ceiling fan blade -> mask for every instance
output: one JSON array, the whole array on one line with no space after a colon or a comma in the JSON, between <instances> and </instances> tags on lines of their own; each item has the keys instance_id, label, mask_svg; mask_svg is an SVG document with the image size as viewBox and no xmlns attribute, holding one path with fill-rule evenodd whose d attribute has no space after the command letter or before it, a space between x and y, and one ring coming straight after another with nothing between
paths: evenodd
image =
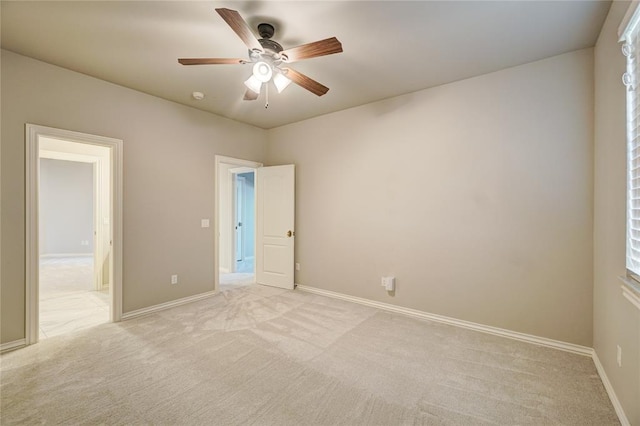
<instances>
[{"instance_id":1,"label":"ceiling fan blade","mask_svg":"<svg viewBox=\"0 0 640 426\"><path fill-rule=\"evenodd\" d=\"M249 89L247 89L244 95L243 100L246 100L251 101L256 100L259 96L259 94Z\"/></svg>"},{"instance_id":2,"label":"ceiling fan blade","mask_svg":"<svg viewBox=\"0 0 640 426\"><path fill-rule=\"evenodd\" d=\"M244 59L236 58L182 58L177 61L183 65L199 65L222 64L244 64L248 62Z\"/></svg>"},{"instance_id":3,"label":"ceiling fan blade","mask_svg":"<svg viewBox=\"0 0 640 426\"><path fill-rule=\"evenodd\" d=\"M240 14L234 10L223 8L217 8L216 11L234 31L250 50L256 50L261 52L263 51L262 46Z\"/></svg>"},{"instance_id":4,"label":"ceiling fan blade","mask_svg":"<svg viewBox=\"0 0 640 426\"><path fill-rule=\"evenodd\" d=\"M286 77L305 89L310 91L318 96L322 96L328 92L329 88L301 73L289 68L283 68L286 72Z\"/></svg>"},{"instance_id":5,"label":"ceiling fan blade","mask_svg":"<svg viewBox=\"0 0 640 426\"><path fill-rule=\"evenodd\" d=\"M326 39L306 44L285 50L279 53L283 56L285 62L289 63L301 60L306 59L343 52L342 45L336 37Z\"/></svg>"}]
</instances>

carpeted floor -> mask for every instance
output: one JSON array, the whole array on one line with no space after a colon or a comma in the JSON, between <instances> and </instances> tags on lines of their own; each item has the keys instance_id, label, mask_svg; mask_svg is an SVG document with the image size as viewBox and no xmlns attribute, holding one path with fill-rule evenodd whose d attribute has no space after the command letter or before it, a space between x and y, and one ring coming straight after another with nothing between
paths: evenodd
<instances>
[{"instance_id":1,"label":"carpeted floor","mask_svg":"<svg viewBox=\"0 0 640 426\"><path fill-rule=\"evenodd\" d=\"M40 325L39 338L43 339L90 327L109 322L109 311L110 301L109 290L99 291L94 291L93 274L93 256L69 256L67 257L41 257L39 275L39 321Z\"/></svg>"},{"instance_id":2,"label":"carpeted floor","mask_svg":"<svg viewBox=\"0 0 640 426\"><path fill-rule=\"evenodd\" d=\"M255 283L255 275L252 273L221 273L219 277L220 291L224 291L236 289L242 287L250 286Z\"/></svg>"},{"instance_id":3,"label":"carpeted floor","mask_svg":"<svg viewBox=\"0 0 640 426\"><path fill-rule=\"evenodd\" d=\"M393 425L408 424L453 425L497 424L570 425L615 425L619 422L590 358L441 324L423 321L298 291L288 291L253 285L229 290L208 299L120 323L111 323L46 340L36 345L2 355L0 359L1 424L38 424L295 425Z\"/></svg>"},{"instance_id":4,"label":"carpeted floor","mask_svg":"<svg viewBox=\"0 0 640 426\"><path fill-rule=\"evenodd\" d=\"M250 258L236 265L236 270L232 273L228 273L220 272L219 279L220 291L224 291L246 286L255 283L254 264L253 258Z\"/></svg>"}]
</instances>

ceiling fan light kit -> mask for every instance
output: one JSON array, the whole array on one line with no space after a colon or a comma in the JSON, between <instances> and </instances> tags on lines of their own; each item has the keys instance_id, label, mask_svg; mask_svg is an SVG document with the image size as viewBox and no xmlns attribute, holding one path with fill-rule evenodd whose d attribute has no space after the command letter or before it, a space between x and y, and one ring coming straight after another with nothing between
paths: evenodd
<instances>
[{"instance_id":1,"label":"ceiling fan light kit","mask_svg":"<svg viewBox=\"0 0 640 426\"><path fill-rule=\"evenodd\" d=\"M282 64L343 52L341 43L334 37L306 44L285 50L279 43L271 39L275 32L273 25L263 22L256 27L261 38L257 39L247 24L237 11L220 7L216 11L248 47L249 60L237 58L191 58L177 59L181 65L230 64L240 64L253 63L252 74L244 83L248 89L245 93L243 100L256 100L260 94L263 84L268 84L271 80L280 94L292 81L301 87L319 96L326 94L329 88L301 73L290 68L281 68Z\"/></svg>"},{"instance_id":2,"label":"ceiling fan light kit","mask_svg":"<svg viewBox=\"0 0 640 426\"><path fill-rule=\"evenodd\" d=\"M247 88L257 94L259 94L261 90L262 84L263 82L258 79L255 75L251 75L244 83Z\"/></svg>"},{"instance_id":3,"label":"ceiling fan light kit","mask_svg":"<svg viewBox=\"0 0 640 426\"><path fill-rule=\"evenodd\" d=\"M278 92L279 93L281 93L291 82L291 80L285 76L281 70L275 74L273 78L274 85L275 85Z\"/></svg>"},{"instance_id":4,"label":"ceiling fan light kit","mask_svg":"<svg viewBox=\"0 0 640 426\"><path fill-rule=\"evenodd\" d=\"M263 83L268 82L271 78L273 74L273 71L270 65L263 61L255 63L253 67L253 74L257 79Z\"/></svg>"}]
</instances>

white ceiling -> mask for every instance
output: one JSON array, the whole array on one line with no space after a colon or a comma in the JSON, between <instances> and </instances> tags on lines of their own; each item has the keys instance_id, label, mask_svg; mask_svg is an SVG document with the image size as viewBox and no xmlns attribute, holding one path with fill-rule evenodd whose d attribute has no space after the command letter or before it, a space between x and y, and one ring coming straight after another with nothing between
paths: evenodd
<instances>
[{"instance_id":1,"label":"white ceiling","mask_svg":"<svg viewBox=\"0 0 640 426\"><path fill-rule=\"evenodd\" d=\"M609 1L341 1L139 1L14 2L1 0L1 42L2 48L137 90L263 128L271 128L332 112L529 62L594 45L609 8ZM178 57L247 57L247 48L214 10L218 6L238 10L253 29L259 22L271 22L277 29L273 38L286 48L334 36L343 43L344 53L294 63L290 66L327 86L331 90L321 98L293 84L281 94L270 89L269 109L264 109L264 95L252 102L241 100L245 90L243 82L251 73L250 65L182 66L176 62ZM191 98L192 91L202 91L206 97L201 102Z\"/></svg>"}]
</instances>

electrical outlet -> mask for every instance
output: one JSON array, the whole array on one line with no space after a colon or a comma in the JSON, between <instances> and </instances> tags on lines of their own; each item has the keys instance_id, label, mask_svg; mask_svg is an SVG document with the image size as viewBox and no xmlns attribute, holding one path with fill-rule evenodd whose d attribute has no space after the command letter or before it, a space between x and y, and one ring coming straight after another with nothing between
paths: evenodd
<instances>
[{"instance_id":1,"label":"electrical outlet","mask_svg":"<svg viewBox=\"0 0 640 426\"><path fill-rule=\"evenodd\" d=\"M381 281L381 285L388 291L394 291L395 289L395 277L391 276L386 276L388 277L382 277Z\"/></svg>"},{"instance_id":2,"label":"electrical outlet","mask_svg":"<svg viewBox=\"0 0 640 426\"><path fill-rule=\"evenodd\" d=\"M300 263L295 263L295 269L296 271L300 271L301 268Z\"/></svg>"},{"instance_id":3,"label":"electrical outlet","mask_svg":"<svg viewBox=\"0 0 640 426\"><path fill-rule=\"evenodd\" d=\"M172 285L177 284L178 284L178 276L177 274L175 275L171 275L171 283Z\"/></svg>"},{"instance_id":4,"label":"electrical outlet","mask_svg":"<svg viewBox=\"0 0 640 426\"><path fill-rule=\"evenodd\" d=\"M621 367L622 365L622 349L618 344L617 347L617 361L618 367Z\"/></svg>"}]
</instances>

